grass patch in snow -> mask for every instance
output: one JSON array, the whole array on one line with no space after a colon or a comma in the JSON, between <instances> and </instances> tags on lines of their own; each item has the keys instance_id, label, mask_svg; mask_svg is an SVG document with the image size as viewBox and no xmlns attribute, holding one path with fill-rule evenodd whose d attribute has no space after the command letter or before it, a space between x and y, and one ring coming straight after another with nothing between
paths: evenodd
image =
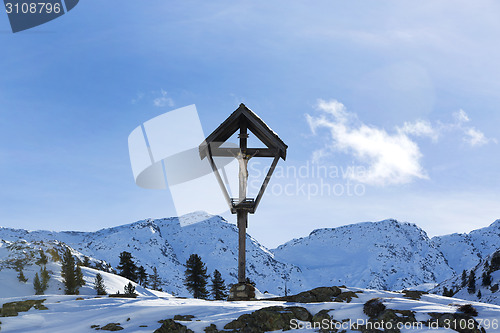
<instances>
[{"instance_id":1,"label":"grass patch in snow","mask_svg":"<svg viewBox=\"0 0 500 333\"><path fill-rule=\"evenodd\" d=\"M19 312L25 312L29 310L33 307L39 310L47 310L49 309L42 304L46 299L42 299L40 300L30 300L11 302L3 304L0 314L1 317L8 317L17 316Z\"/></svg>"}]
</instances>

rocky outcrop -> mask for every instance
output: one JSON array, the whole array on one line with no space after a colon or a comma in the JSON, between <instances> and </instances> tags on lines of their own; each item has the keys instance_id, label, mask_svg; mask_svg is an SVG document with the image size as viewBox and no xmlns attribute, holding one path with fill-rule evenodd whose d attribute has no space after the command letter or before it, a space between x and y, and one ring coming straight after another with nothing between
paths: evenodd
<instances>
[{"instance_id":1,"label":"rocky outcrop","mask_svg":"<svg viewBox=\"0 0 500 333\"><path fill-rule=\"evenodd\" d=\"M281 330L290 330L292 321L293 319L303 321L311 321L313 317L306 308L293 306L291 307L273 306L260 309L250 314L246 314L242 315L237 319L225 325L224 329L233 332L238 332L251 333L272 331Z\"/></svg>"},{"instance_id":2,"label":"rocky outcrop","mask_svg":"<svg viewBox=\"0 0 500 333\"><path fill-rule=\"evenodd\" d=\"M321 287L315 288L311 290L300 293L296 295L274 298L267 299L267 300L278 301L283 301L301 303L331 302L351 302L352 298L357 298L357 293L361 293L361 291L357 292L347 291L343 292L339 287L334 286L332 287Z\"/></svg>"},{"instance_id":3,"label":"rocky outcrop","mask_svg":"<svg viewBox=\"0 0 500 333\"><path fill-rule=\"evenodd\" d=\"M189 329L185 326L179 323L178 323L172 319L168 319L164 320L158 321L162 323L161 327L155 330L154 333L194 333L193 331Z\"/></svg>"}]
</instances>

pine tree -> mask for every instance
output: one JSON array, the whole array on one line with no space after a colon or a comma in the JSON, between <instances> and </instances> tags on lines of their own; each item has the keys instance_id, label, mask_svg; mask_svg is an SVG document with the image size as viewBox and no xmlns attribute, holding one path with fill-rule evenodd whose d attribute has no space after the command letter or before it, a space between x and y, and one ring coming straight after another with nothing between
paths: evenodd
<instances>
[{"instance_id":1,"label":"pine tree","mask_svg":"<svg viewBox=\"0 0 500 333\"><path fill-rule=\"evenodd\" d=\"M119 275L124 277L135 282L136 282L137 278L137 267L134 262L131 253L124 251L120 253L120 261L118 266L116 267L120 270Z\"/></svg>"},{"instance_id":2,"label":"pine tree","mask_svg":"<svg viewBox=\"0 0 500 333\"><path fill-rule=\"evenodd\" d=\"M104 266L102 262L103 261L98 261L100 262L96 262L95 265L95 269L102 271L105 271Z\"/></svg>"},{"instance_id":3,"label":"pine tree","mask_svg":"<svg viewBox=\"0 0 500 333\"><path fill-rule=\"evenodd\" d=\"M135 293L135 288L131 282L130 282L126 285L125 285L124 289L124 293L127 295L134 295Z\"/></svg>"},{"instance_id":4,"label":"pine tree","mask_svg":"<svg viewBox=\"0 0 500 333\"><path fill-rule=\"evenodd\" d=\"M461 287L465 287L467 284L467 273L465 269L464 269L462 273L461 280Z\"/></svg>"},{"instance_id":5,"label":"pine tree","mask_svg":"<svg viewBox=\"0 0 500 333\"><path fill-rule=\"evenodd\" d=\"M477 298L478 296L479 300L482 296L480 289L477 294Z\"/></svg>"},{"instance_id":6,"label":"pine tree","mask_svg":"<svg viewBox=\"0 0 500 333\"><path fill-rule=\"evenodd\" d=\"M453 287L448 290L445 286L444 288L443 292L443 296L450 297L451 297L455 294L454 293Z\"/></svg>"},{"instance_id":7,"label":"pine tree","mask_svg":"<svg viewBox=\"0 0 500 333\"><path fill-rule=\"evenodd\" d=\"M20 282L26 283L28 280L25 276L22 269L20 269L18 274L17 277Z\"/></svg>"},{"instance_id":8,"label":"pine tree","mask_svg":"<svg viewBox=\"0 0 500 333\"><path fill-rule=\"evenodd\" d=\"M43 250L44 249L40 249L39 252L40 257L36 262L37 265L42 266L47 264L48 260L48 259Z\"/></svg>"},{"instance_id":9,"label":"pine tree","mask_svg":"<svg viewBox=\"0 0 500 333\"><path fill-rule=\"evenodd\" d=\"M81 287L86 284L85 283L83 276L83 274L80 266L78 264L75 269L75 280L78 287Z\"/></svg>"},{"instance_id":10,"label":"pine tree","mask_svg":"<svg viewBox=\"0 0 500 333\"><path fill-rule=\"evenodd\" d=\"M49 248L47 251L51 256L52 257L52 261L56 262L60 262L61 260L61 258L58 252L53 248Z\"/></svg>"},{"instance_id":11,"label":"pine tree","mask_svg":"<svg viewBox=\"0 0 500 333\"><path fill-rule=\"evenodd\" d=\"M49 285L48 283L50 279L50 275L46 268L46 266L43 266L43 268L41 268L41 272L40 277L41 275L41 286L43 290L43 291L47 290Z\"/></svg>"},{"instance_id":12,"label":"pine tree","mask_svg":"<svg viewBox=\"0 0 500 333\"><path fill-rule=\"evenodd\" d=\"M99 295L105 295L107 294L106 289L102 275L99 273L97 273L95 277L94 284L94 288L96 291L98 296Z\"/></svg>"},{"instance_id":13,"label":"pine tree","mask_svg":"<svg viewBox=\"0 0 500 333\"><path fill-rule=\"evenodd\" d=\"M19 259L14 262L15 269L18 273L17 277L20 282L26 283L28 280L25 276L23 270L24 266L24 262L20 259Z\"/></svg>"},{"instance_id":14,"label":"pine tree","mask_svg":"<svg viewBox=\"0 0 500 333\"><path fill-rule=\"evenodd\" d=\"M491 285L492 279L490 271L484 271L482 275L482 285L485 286L489 286Z\"/></svg>"},{"instance_id":15,"label":"pine tree","mask_svg":"<svg viewBox=\"0 0 500 333\"><path fill-rule=\"evenodd\" d=\"M475 278L475 272L472 270L469 275L468 283L467 284L468 288L467 289L469 293L469 294L473 294L476 292L476 288L475 283L476 283Z\"/></svg>"},{"instance_id":16,"label":"pine tree","mask_svg":"<svg viewBox=\"0 0 500 333\"><path fill-rule=\"evenodd\" d=\"M153 267L153 274L149 276L149 281L151 288L151 289L159 291L161 291L160 284L161 286L161 278L160 278L156 267Z\"/></svg>"},{"instance_id":17,"label":"pine tree","mask_svg":"<svg viewBox=\"0 0 500 333\"><path fill-rule=\"evenodd\" d=\"M137 270L137 278L138 282L141 286L146 287L147 285L148 275L146 272L145 268L142 266L140 266Z\"/></svg>"},{"instance_id":18,"label":"pine tree","mask_svg":"<svg viewBox=\"0 0 500 333\"><path fill-rule=\"evenodd\" d=\"M42 295L44 292L43 288L40 281L38 273L36 273L33 281L33 285L35 290L36 295Z\"/></svg>"},{"instance_id":19,"label":"pine tree","mask_svg":"<svg viewBox=\"0 0 500 333\"><path fill-rule=\"evenodd\" d=\"M208 295L208 292L206 288L208 281L207 269L201 259L197 254L192 254L186 262L185 281L185 286L187 287L188 291L192 293L194 298L201 298L206 299Z\"/></svg>"},{"instance_id":20,"label":"pine tree","mask_svg":"<svg viewBox=\"0 0 500 333\"><path fill-rule=\"evenodd\" d=\"M91 267L90 261L89 257L85 256L84 255L84 259L82 265L85 267Z\"/></svg>"},{"instance_id":21,"label":"pine tree","mask_svg":"<svg viewBox=\"0 0 500 333\"><path fill-rule=\"evenodd\" d=\"M65 288L65 294L72 295L78 294L81 283L82 282L77 280L75 265L75 261L73 256L69 248L66 249L63 255L61 267L61 274Z\"/></svg>"},{"instance_id":22,"label":"pine tree","mask_svg":"<svg viewBox=\"0 0 500 333\"><path fill-rule=\"evenodd\" d=\"M254 281L253 281L248 277L246 277L245 283L253 286L254 288L256 285Z\"/></svg>"},{"instance_id":23,"label":"pine tree","mask_svg":"<svg viewBox=\"0 0 500 333\"><path fill-rule=\"evenodd\" d=\"M211 280L212 284L211 285L211 291L212 297L216 300L222 300L227 298L227 294L226 292L227 288L223 279L219 271L215 270L213 274L213 278Z\"/></svg>"},{"instance_id":24,"label":"pine tree","mask_svg":"<svg viewBox=\"0 0 500 333\"><path fill-rule=\"evenodd\" d=\"M23 260L19 259L17 259L16 261L15 259L14 265L14 269L19 272L20 270L24 269L24 264Z\"/></svg>"},{"instance_id":25,"label":"pine tree","mask_svg":"<svg viewBox=\"0 0 500 333\"><path fill-rule=\"evenodd\" d=\"M493 255L491 260L490 271L492 272L496 271L500 269L500 250L497 250Z\"/></svg>"}]
</instances>

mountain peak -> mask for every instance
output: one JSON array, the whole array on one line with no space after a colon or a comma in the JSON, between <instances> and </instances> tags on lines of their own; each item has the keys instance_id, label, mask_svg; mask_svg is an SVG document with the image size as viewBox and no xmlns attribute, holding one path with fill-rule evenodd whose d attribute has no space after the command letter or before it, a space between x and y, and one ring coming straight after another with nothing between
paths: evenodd
<instances>
[{"instance_id":1,"label":"mountain peak","mask_svg":"<svg viewBox=\"0 0 500 333\"><path fill-rule=\"evenodd\" d=\"M310 233L308 237L314 236L318 236L324 234L334 233L336 232L341 233L350 230L350 231L368 229L372 230L374 229L382 231L382 230L387 228L394 227L394 230L399 230L401 228L410 232L414 230L419 232L418 233L427 235L423 230L414 223L404 222L400 222L395 219L392 218L373 222L362 222L350 224L332 228L323 228L315 229Z\"/></svg>"},{"instance_id":2,"label":"mountain peak","mask_svg":"<svg viewBox=\"0 0 500 333\"><path fill-rule=\"evenodd\" d=\"M203 211L196 211L178 217L179 222L181 227L183 227L201 222L213 219L215 216L215 218L223 220L222 217L215 215L208 214L207 212Z\"/></svg>"},{"instance_id":3,"label":"mountain peak","mask_svg":"<svg viewBox=\"0 0 500 333\"><path fill-rule=\"evenodd\" d=\"M481 260L489 255L498 249L498 240L500 233L500 219L498 219L487 227L476 229L468 233L457 233L441 236L437 236L433 238L438 248L447 258L450 265L455 271L460 272L464 269L469 269L479 264Z\"/></svg>"},{"instance_id":4,"label":"mountain peak","mask_svg":"<svg viewBox=\"0 0 500 333\"><path fill-rule=\"evenodd\" d=\"M492 228L500 229L500 219L498 219L492 223L489 227Z\"/></svg>"},{"instance_id":5,"label":"mountain peak","mask_svg":"<svg viewBox=\"0 0 500 333\"><path fill-rule=\"evenodd\" d=\"M376 222L365 222L332 228L316 229L309 236L293 240L284 244L273 250L277 260L293 264L301 268L308 282L315 286L327 284L348 284L358 286L366 286L377 289L403 289L409 287L431 282L436 283L453 275L452 269L448 266L444 257L436 248L425 232L415 224L404 222L399 222L394 219L388 219ZM414 267L416 262L420 263L420 270L416 272Z\"/></svg>"}]
</instances>

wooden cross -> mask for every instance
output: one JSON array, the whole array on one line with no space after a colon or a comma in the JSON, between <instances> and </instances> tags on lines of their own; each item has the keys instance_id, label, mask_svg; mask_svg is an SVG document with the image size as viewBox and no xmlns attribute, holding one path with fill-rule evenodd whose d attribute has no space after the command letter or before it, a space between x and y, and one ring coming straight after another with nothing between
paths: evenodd
<instances>
[{"instance_id":1,"label":"wooden cross","mask_svg":"<svg viewBox=\"0 0 500 333\"><path fill-rule=\"evenodd\" d=\"M248 217L248 213L254 214L256 209L260 202L279 159L286 160L287 145L258 116L244 105L240 104L239 108L232 113L199 147L201 159L207 157L227 202L232 213L237 215L237 224L239 231L238 280L239 284L245 284L246 278L246 232ZM235 157L239 164L239 191L237 199L231 199L213 159L214 156ZM255 199L247 197L248 171L248 163L250 158L259 157L274 158L270 168ZM239 130L239 148L226 148L220 146ZM249 148L247 143L249 135L248 131L253 133L267 148Z\"/></svg>"}]
</instances>

